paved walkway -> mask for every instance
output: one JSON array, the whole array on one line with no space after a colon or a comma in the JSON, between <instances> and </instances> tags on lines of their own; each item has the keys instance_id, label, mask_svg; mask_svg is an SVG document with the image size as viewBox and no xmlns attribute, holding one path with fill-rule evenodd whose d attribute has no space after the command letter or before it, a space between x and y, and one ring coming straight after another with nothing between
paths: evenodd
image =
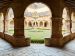
<instances>
[{"instance_id":1,"label":"paved walkway","mask_svg":"<svg viewBox=\"0 0 75 56\"><path fill-rule=\"evenodd\" d=\"M47 47L43 45L45 44L31 44L31 46L27 47L15 48L16 49L12 48L12 46L10 44L1 39L0 40L0 56L75 56L75 40L72 41L68 44L62 49L51 47Z\"/></svg>"}]
</instances>

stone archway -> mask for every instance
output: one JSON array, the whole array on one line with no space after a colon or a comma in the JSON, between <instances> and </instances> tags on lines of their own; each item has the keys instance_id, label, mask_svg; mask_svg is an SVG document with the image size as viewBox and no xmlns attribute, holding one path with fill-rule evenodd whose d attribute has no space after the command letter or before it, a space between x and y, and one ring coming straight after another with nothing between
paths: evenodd
<instances>
[{"instance_id":1,"label":"stone archway","mask_svg":"<svg viewBox=\"0 0 75 56\"><path fill-rule=\"evenodd\" d=\"M32 24L30 20L28 24L30 28L31 26L32 28Z\"/></svg>"},{"instance_id":2,"label":"stone archway","mask_svg":"<svg viewBox=\"0 0 75 56\"><path fill-rule=\"evenodd\" d=\"M43 26L43 22L41 20L40 25L41 28Z\"/></svg>"},{"instance_id":3,"label":"stone archway","mask_svg":"<svg viewBox=\"0 0 75 56\"><path fill-rule=\"evenodd\" d=\"M48 22L47 21L44 23L44 27L47 27L48 26Z\"/></svg>"},{"instance_id":4,"label":"stone archway","mask_svg":"<svg viewBox=\"0 0 75 56\"><path fill-rule=\"evenodd\" d=\"M72 25L72 29L71 29L73 34L74 32L75 34L75 12L72 12L71 17L72 23L71 21Z\"/></svg>"},{"instance_id":5,"label":"stone archway","mask_svg":"<svg viewBox=\"0 0 75 56\"><path fill-rule=\"evenodd\" d=\"M13 9L12 8L8 8L7 11L7 13L5 21L5 34L13 35L14 33L14 19L13 21L14 16Z\"/></svg>"},{"instance_id":6,"label":"stone archway","mask_svg":"<svg viewBox=\"0 0 75 56\"><path fill-rule=\"evenodd\" d=\"M29 38L26 38L26 36L24 35L24 11L26 9L27 5L31 4L31 3L38 2L39 3L40 2L46 3L49 6L49 8L51 8L51 11L52 11L52 18L51 19L52 20L52 28L51 29L52 29L52 35L51 35L51 38L50 37L46 39L45 39L46 42L45 43L46 46L61 46L62 45L62 41L61 40L62 40L62 11L63 11L63 8L64 6L63 5L64 5L63 0L57 1L56 0L47 0L47 1L41 0L41 1L38 1L38 0L33 0L34 1L24 0L22 1L20 0L18 1L18 0L17 1L13 0L13 3L11 4L12 7L14 12L14 26L16 26L14 27L14 37L15 37L15 43L14 43L16 46L27 46L30 45L30 41L29 41L30 40ZM36 16L38 14L36 12L32 14L35 15L37 18L38 16ZM36 19L35 17L33 16ZM18 8L19 8L19 9ZM17 9L18 9L18 10ZM35 13L36 13L36 14ZM45 13L44 14L45 14ZM44 17L43 18L44 18ZM50 18L50 17L49 17ZM49 35L50 35L50 34ZM46 37L47 37L47 36Z\"/></svg>"},{"instance_id":7,"label":"stone archway","mask_svg":"<svg viewBox=\"0 0 75 56\"><path fill-rule=\"evenodd\" d=\"M62 31L62 35L65 36L70 34L70 20L68 12L69 12L67 8L64 8L63 10L62 19L63 17L62 24L63 22Z\"/></svg>"},{"instance_id":8,"label":"stone archway","mask_svg":"<svg viewBox=\"0 0 75 56\"><path fill-rule=\"evenodd\" d=\"M3 21L4 20L3 13L0 13L0 32L3 32L4 28Z\"/></svg>"},{"instance_id":9,"label":"stone archway","mask_svg":"<svg viewBox=\"0 0 75 56\"><path fill-rule=\"evenodd\" d=\"M52 17L51 11L50 8L46 5L44 3L41 3L41 2L36 2L29 5L26 9L24 14L25 20L26 22L32 22L29 24L28 25L31 25L32 24L32 28L30 28L31 29L31 31L29 32L29 31L26 30L25 32L25 35L26 37L31 37L31 39L35 39L36 38L37 41L38 41L37 39L39 38L40 35L42 38L38 40L44 39L44 38L50 38L51 37L51 25L48 25L50 28L48 28L46 29L46 28L44 28L46 24L47 25L47 23L45 21L48 21L49 23L51 23L51 17ZM35 32L34 34L32 33L30 34L30 32ZM45 34L41 34L41 32L44 32ZM40 32L39 29L43 29ZM32 29L35 29L36 31L32 30ZM25 25L25 29L27 29ZM49 32L47 33L47 31ZM33 35L31 36L31 34ZM32 38L33 36L34 38ZM37 33L35 34L35 33ZM44 9L44 10L43 9ZM28 28L29 29L29 28ZM37 30L36 29L37 29ZM47 34L46 33L47 33ZM36 34L37 34L37 35ZM35 36L36 35L36 36ZM38 36L37 35L38 35ZM36 37L37 36L37 37ZM38 37L38 38L37 37Z\"/></svg>"}]
</instances>

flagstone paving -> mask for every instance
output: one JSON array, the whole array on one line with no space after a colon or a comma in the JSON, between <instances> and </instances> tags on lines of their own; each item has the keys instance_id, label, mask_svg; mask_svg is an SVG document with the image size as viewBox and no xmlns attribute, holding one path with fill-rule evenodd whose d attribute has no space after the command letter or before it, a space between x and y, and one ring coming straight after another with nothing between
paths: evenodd
<instances>
[{"instance_id":1,"label":"flagstone paving","mask_svg":"<svg viewBox=\"0 0 75 56\"><path fill-rule=\"evenodd\" d=\"M53 47L48 47L43 44L31 44L31 46L18 48L13 48L10 44L5 41L1 39L0 40L0 56L75 56L75 40L74 40L69 43L63 48L62 49Z\"/></svg>"}]
</instances>

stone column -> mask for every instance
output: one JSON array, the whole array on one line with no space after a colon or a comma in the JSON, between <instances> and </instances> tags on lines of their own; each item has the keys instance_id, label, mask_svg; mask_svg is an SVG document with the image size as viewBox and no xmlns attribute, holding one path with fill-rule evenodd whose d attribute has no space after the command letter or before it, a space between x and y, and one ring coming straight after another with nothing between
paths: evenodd
<instances>
[{"instance_id":1,"label":"stone column","mask_svg":"<svg viewBox=\"0 0 75 56\"><path fill-rule=\"evenodd\" d=\"M14 45L17 46L29 46L30 45L30 41L29 38L25 38L24 33L24 17L15 17L14 20L14 31L15 43Z\"/></svg>"},{"instance_id":2,"label":"stone column","mask_svg":"<svg viewBox=\"0 0 75 56\"><path fill-rule=\"evenodd\" d=\"M39 21L37 21L38 25L37 26L38 29L40 25L39 26Z\"/></svg>"},{"instance_id":3,"label":"stone column","mask_svg":"<svg viewBox=\"0 0 75 56\"><path fill-rule=\"evenodd\" d=\"M62 19L64 18L60 18L56 17L58 18L52 18L52 34L51 38L50 42L51 40L51 45L54 46L62 46L62 36L63 38L62 31Z\"/></svg>"},{"instance_id":4,"label":"stone column","mask_svg":"<svg viewBox=\"0 0 75 56\"><path fill-rule=\"evenodd\" d=\"M41 28L40 23L40 21L38 21L38 28Z\"/></svg>"},{"instance_id":5,"label":"stone column","mask_svg":"<svg viewBox=\"0 0 75 56\"><path fill-rule=\"evenodd\" d=\"M34 23L33 25L34 22L32 20L32 27L34 27Z\"/></svg>"},{"instance_id":6,"label":"stone column","mask_svg":"<svg viewBox=\"0 0 75 56\"><path fill-rule=\"evenodd\" d=\"M38 28L40 28L40 21L38 21Z\"/></svg>"},{"instance_id":7,"label":"stone column","mask_svg":"<svg viewBox=\"0 0 75 56\"><path fill-rule=\"evenodd\" d=\"M52 18L52 38L61 38L62 36L62 18Z\"/></svg>"},{"instance_id":8,"label":"stone column","mask_svg":"<svg viewBox=\"0 0 75 56\"><path fill-rule=\"evenodd\" d=\"M50 21L46 21L49 23L47 24L48 30L51 26L51 25Z\"/></svg>"},{"instance_id":9,"label":"stone column","mask_svg":"<svg viewBox=\"0 0 75 56\"><path fill-rule=\"evenodd\" d=\"M51 0L51 5L50 3L49 6L51 8L52 16L52 31L51 38L49 38L45 39L45 44L46 46L50 46L61 47L63 45L62 36L63 38L62 31L62 16L64 5L64 4L63 0L58 0L60 1L56 0L52 0L54 1ZM53 3L53 4L52 5L52 3ZM46 42L46 40L47 40L47 41Z\"/></svg>"},{"instance_id":10,"label":"stone column","mask_svg":"<svg viewBox=\"0 0 75 56\"><path fill-rule=\"evenodd\" d=\"M8 19L5 19L5 33L8 33L9 29L9 24L10 24Z\"/></svg>"},{"instance_id":11,"label":"stone column","mask_svg":"<svg viewBox=\"0 0 75 56\"><path fill-rule=\"evenodd\" d=\"M35 29L37 27L36 22L35 20Z\"/></svg>"},{"instance_id":12,"label":"stone column","mask_svg":"<svg viewBox=\"0 0 75 56\"><path fill-rule=\"evenodd\" d=\"M12 7L14 14L14 35L13 35L15 39L15 41L13 45L18 47L25 46L29 46L30 44L30 39L25 37L24 32L24 15L25 7L22 6L24 6L22 2L18 1L13 3L15 4L12 6Z\"/></svg>"},{"instance_id":13,"label":"stone column","mask_svg":"<svg viewBox=\"0 0 75 56\"><path fill-rule=\"evenodd\" d=\"M14 36L23 37L24 37L24 21L23 23L24 19L21 17L19 18L14 18ZM21 36L18 36L19 35Z\"/></svg>"},{"instance_id":14,"label":"stone column","mask_svg":"<svg viewBox=\"0 0 75 56\"><path fill-rule=\"evenodd\" d=\"M63 38L62 31L62 18L54 17L56 18L52 17L52 34L50 39L48 38L45 39L48 41L44 41L47 43L44 45L48 46L52 46L61 47L63 43L62 42L62 36Z\"/></svg>"},{"instance_id":15,"label":"stone column","mask_svg":"<svg viewBox=\"0 0 75 56\"><path fill-rule=\"evenodd\" d=\"M29 21L27 21L27 26L26 26L28 29L29 25Z\"/></svg>"}]
</instances>

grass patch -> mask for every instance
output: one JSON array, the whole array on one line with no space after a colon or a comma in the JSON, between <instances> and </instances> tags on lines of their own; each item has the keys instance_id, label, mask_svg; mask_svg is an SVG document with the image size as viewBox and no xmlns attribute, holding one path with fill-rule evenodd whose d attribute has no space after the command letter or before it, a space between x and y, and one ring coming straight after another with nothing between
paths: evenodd
<instances>
[{"instance_id":1,"label":"grass patch","mask_svg":"<svg viewBox=\"0 0 75 56\"><path fill-rule=\"evenodd\" d=\"M51 36L51 30L49 29L39 28L35 29L33 28L29 28L31 29L27 29L23 30L25 31L25 37L30 37L32 43L44 43L44 38L50 38ZM14 32L11 28L9 31L10 34L13 34ZM63 33L67 31L63 30Z\"/></svg>"}]
</instances>

